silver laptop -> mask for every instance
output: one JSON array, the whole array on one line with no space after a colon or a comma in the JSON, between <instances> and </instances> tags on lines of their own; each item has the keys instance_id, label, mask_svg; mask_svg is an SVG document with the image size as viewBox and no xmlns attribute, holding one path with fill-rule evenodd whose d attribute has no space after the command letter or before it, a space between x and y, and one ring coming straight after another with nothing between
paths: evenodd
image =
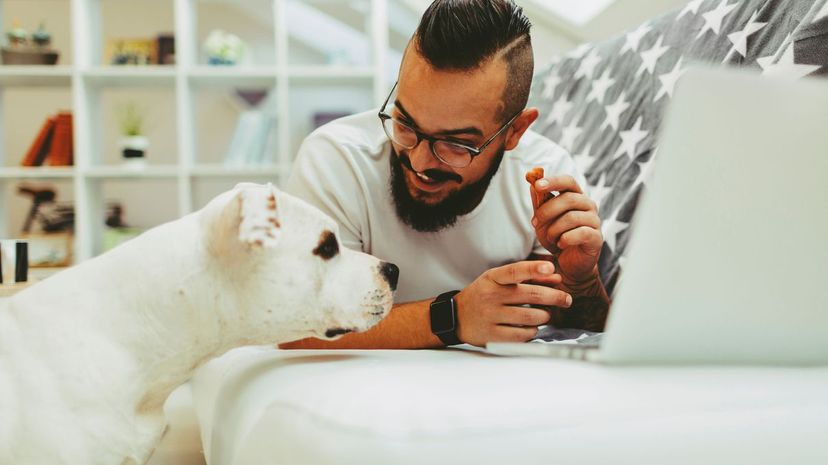
<instances>
[{"instance_id":1,"label":"silver laptop","mask_svg":"<svg viewBox=\"0 0 828 465\"><path fill-rule=\"evenodd\" d=\"M828 364L828 82L815 80L792 81L764 78L735 71L691 70L679 84L662 135L653 181L642 197L627 258L600 348L589 344L491 343L486 349L500 355L542 355L590 360L613 364Z\"/></svg>"}]
</instances>

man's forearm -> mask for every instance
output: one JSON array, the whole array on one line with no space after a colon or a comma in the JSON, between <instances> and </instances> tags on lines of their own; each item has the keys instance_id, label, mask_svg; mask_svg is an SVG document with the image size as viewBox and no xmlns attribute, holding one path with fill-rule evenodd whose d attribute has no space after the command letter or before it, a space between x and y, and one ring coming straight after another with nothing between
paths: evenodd
<instances>
[{"instance_id":1,"label":"man's forearm","mask_svg":"<svg viewBox=\"0 0 828 465\"><path fill-rule=\"evenodd\" d=\"M395 305L387 316L376 326L365 332L348 334L334 341L327 341L311 338L279 345L284 349L402 349L435 348L444 346L440 340L431 333L429 307L431 299L415 302Z\"/></svg>"}]
</instances>

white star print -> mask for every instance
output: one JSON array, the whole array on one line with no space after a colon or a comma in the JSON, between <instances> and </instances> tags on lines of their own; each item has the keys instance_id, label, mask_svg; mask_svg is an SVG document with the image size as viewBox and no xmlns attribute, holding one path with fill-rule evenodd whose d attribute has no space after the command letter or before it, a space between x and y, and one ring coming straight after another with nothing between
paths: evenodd
<instances>
[{"instance_id":1,"label":"white star print","mask_svg":"<svg viewBox=\"0 0 828 465\"><path fill-rule=\"evenodd\" d=\"M663 46L663 36L658 38L657 42L648 50L641 52L641 57L643 62L636 75L637 76L643 73L644 70L648 71L651 75L654 72L657 62L670 48L669 46Z\"/></svg>"},{"instance_id":2,"label":"white star print","mask_svg":"<svg viewBox=\"0 0 828 465\"><path fill-rule=\"evenodd\" d=\"M628 154L630 158L634 158L637 155L636 150L638 144L646 138L650 131L645 131L641 129L643 117L640 115L633 128L619 133L622 142L613 158L615 159L624 154Z\"/></svg>"},{"instance_id":3,"label":"white star print","mask_svg":"<svg viewBox=\"0 0 828 465\"><path fill-rule=\"evenodd\" d=\"M578 168L578 172L583 174L587 172L592 165L593 162L595 161L591 153L591 149L592 145L590 144L583 149L581 153L577 154L572 154L574 160Z\"/></svg>"},{"instance_id":4,"label":"white star print","mask_svg":"<svg viewBox=\"0 0 828 465\"><path fill-rule=\"evenodd\" d=\"M739 53L743 57L745 57L747 53L747 41L749 36L763 28L768 23L761 23L755 21L759 11L755 11L752 15L744 29L740 31L729 34L728 39L733 43L734 47L733 49ZM732 50L728 55L732 54Z\"/></svg>"},{"instance_id":5,"label":"white star print","mask_svg":"<svg viewBox=\"0 0 828 465\"><path fill-rule=\"evenodd\" d=\"M808 75L822 67L818 65L798 64L794 63L794 52L793 41L789 42L785 51L780 58L778 62L768 65L763 71L763 75L790 78L795 80Z\"/></svg>"},{"instance_id":6,"label":"white star print","mask_svg":"<svg viewBox=\"0 0 828 465\"><path fill-rule=\"evenodd\" d=\"M591 79L594 73L595 67L600 63L601 59L596 50L592 50L582 61L578 70L574 76L575 80L585 77Z\"/></svg>"},{"instance_id":7,"label":"white star print","mask_svg":"<svg viewBox=\"0 0 828 465\"><path fill-rule=\"evenodd\" d=\"M630 103L626 99L626 90L620 94L615 103L605 107L607 114L606 121L602 124L601 129L606 128L604 127L609 126L616 131L619 129L620 120L620 116L630 107Z\"/></svg>"},{"instance_id":8,"label":"white star print","mask_svg":"<svg viewBox=\"0 0 828 465\"><path fill-rule=\"evenodd\" d=\"M653 29L646 23L635 30L630 32L626 35L625 42L624 46L620 49L619 55L623 55L627 50L635 52L638 50L641 39L649 32Z\"/></svg>"},{"instance_id":9,"label":"white star print","mask_svg":"<svg viewBox=\"0 0 828 465\"><path fill-rule=\"evenodd\" d=\"M587 104L594 100L596 100L599 104L603 104L607 90L615 83L615 79L610 79L610 71L608 68L598 80L593 81L592 88L586 99Z\"/></svg>"},{"instance_id":10,"label":"white star print","mask_svg":"<svg viewBox=\"0 0 828 465\"><path fill-rule=\"evenodd\" d=\"M600 213L601 206L609 194L609 193L613 191L613 186L606 186L606 172L602 172L596 184L588 186L588 192L589 196L598 206L599 211Z\"/></svg>"},{"instance_id":11,"label":"white star print","mask_svg":"<svg viewBox=\"0 0 828 465\"><path fill-rule=\"evenodd\" d=\"M546 120L547 123L552 123L554 122L563 123L566 115L568 114L574 105L570 100L560 99L553 105L550 111L548 118Z\"/></svg>"},{"instance_id":12,"label":"white star print","mask_svg":"<svg viewBox=\"0 0 828 465\"><path fill-rule=\"evenodd\" d=\"M676 21L680 20L684 15L690 13L693 15L697 15L699 9L701 5L705 0L694 0L685 6L685 7L678 15L676 18Z\"/></svg>"},{"instance_id":13,"label":"white star print","mask_svg":"<svg viewBox=\"0 0 828 465\"><path fill-rule=\"evenodd\" d=\"M547 99L553 98L557 87L562 81L561 77L556 74L558 73L549 73L549 75L545 78L543 87L542 98Z\"/></svg>"},{"instance_id":14,"label":"white star print","mask_svg":"<svg viewBox=\"0 0 828 465\"><path fill-rule=\"evenodd\" d=\"M697 37L697 39L702 37L707 31L712 30L717 35L719 35L724 17L728 15L731 11L737 7L739 3L735 3L731 5L727 5L728 0L723 0L716 9L702 15L705 21L704 25Z\"/></svg>"},{"instance_id":15,"label":"white star print","mask_svg":"<svg viewBox=\"0 0 828 465\"><path fill-rule=\"evenodd\" d=\"M575 145L575 141L580 135L583 131L583 128L577 126L574 121L568 126L563 129L561 138L558 144L569 152L573 150Z\"/></svg>"},{"instance_id":16,"label":"white star print","mask_svg":"<svg viewBox=\"0 0 828 465\"><path fill-rule=\"evenodd\" d=\"M614 251L616 250L616 245L617 235L629 227L629 224L615 219L603 223L602 227L602 231L604 238L606 244Z\"/></svg>"},{"instance_id":17,"label":"white star print","mask_svg":"<svg viewBox=\"0 0 828 465\"><path fill-rule=\"evenodd\" d=\"M583 43L576 48L569 52L566 56L570 58L580 58L584 56L592 47L592 43Z\"/></svg>"},{"instance_id":18,"label":"white star print","mask_svg":"<svg viewBox=\"0 0 828 465\"><path fill-rule=\"evenodd\" d=\"M655 102L665 95L672 98L675 87L676 84L685 71L682 68L683 57L681 57L673 68L673 70L668 73L659 75L658 79L661 83L661 87L653 100Z\"/></svg>"}]
</instances>

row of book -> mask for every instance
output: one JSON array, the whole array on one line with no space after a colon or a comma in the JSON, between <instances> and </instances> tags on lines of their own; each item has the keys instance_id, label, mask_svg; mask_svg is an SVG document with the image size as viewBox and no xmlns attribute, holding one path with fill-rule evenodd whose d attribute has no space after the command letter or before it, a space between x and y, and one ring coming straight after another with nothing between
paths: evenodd
<instances>
[{"instance_id":1,"label":"row of book","mask_svg":"<svg viewBox=\"0 0 828 465\"><path fill-rule=\"evenodd\" d=\"M60 112L55 115L49 116L42 126L33 142L27 151L22 161L21 166L30 167L47 165L52 166L72 166L74 162L73 121L72 112Z\"/></svg>"},{"instance_id":2,"label":"row of book","mask_svg":"<svg viewBox=\"0 0 828 465\"><path fill-rule=\"evenodd\" d=\"M224 165L235 167L257 165L271 162L269 155L275 152L275 117L268 111L255 109L242 111L237 120L237 124L225 155Z\"/></svg>"}]
</instances>

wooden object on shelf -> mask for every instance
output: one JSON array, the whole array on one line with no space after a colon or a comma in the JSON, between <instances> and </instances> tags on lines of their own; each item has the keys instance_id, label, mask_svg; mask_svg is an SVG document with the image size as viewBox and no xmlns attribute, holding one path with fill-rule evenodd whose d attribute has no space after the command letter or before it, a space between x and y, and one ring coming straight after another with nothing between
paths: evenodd
<instances>
[{"instance_id":1,"label":"wooden object on shelf","mask_svg":"<svg viewBox=\"0 0 828 465\"><path fill-rule=\"evenodd\" d=\"M71 112L60 112L56 115L49 117L41 128L36 138L25 155L21 165L26 167L43 166L47 161L49 166L72 166L74 162L73 121Z\"/></svg>"},{"instance_id":2,"label":"wooden object on shelf","mask_svg":"<svg viewBox=\"0 0 828 465\"><path fill-rule=\"evenodd\" d=\"M49 166L71 166L74 164L73 133L73 120L71 112L60 112L56 117L54 135L48 157L47 156Z\"/></svg>"},{"instance_id":3,"label":"wooden object on shelf","mask_svg":"<svg viewBox=\"0 0 828 465\"><path fill-rule=\"evenodd\" d=\"M50 49L45 49L38 47L2 47L2 63L5 65L54 65L58 62L59 54L57 51Z\"/></svg>"},{"instance_id":4,"label":"wooden object on shelf","mask_svg":"<svg viewBox=\"0 0 828 465\"><path fill-rule=\"evenodd\" d=\"M68 232L60 233L38 234L27 234L22 237L29 243L29 260L30 268L44 268L65 267L72 264L73 256L73 234Z\"/></svg>"},{"instance_id":5,"label":"wooden object on shelf","mask_svg":"<svg viewBox=\"0 0 828 465\"><path fill-rule=\"evenodd\" d=\"M35 139L24 157L21 165L26 167L41 166L48 155L54 133L57 117L49 117L42 126Z\"/></svg>"}]
</instances>

